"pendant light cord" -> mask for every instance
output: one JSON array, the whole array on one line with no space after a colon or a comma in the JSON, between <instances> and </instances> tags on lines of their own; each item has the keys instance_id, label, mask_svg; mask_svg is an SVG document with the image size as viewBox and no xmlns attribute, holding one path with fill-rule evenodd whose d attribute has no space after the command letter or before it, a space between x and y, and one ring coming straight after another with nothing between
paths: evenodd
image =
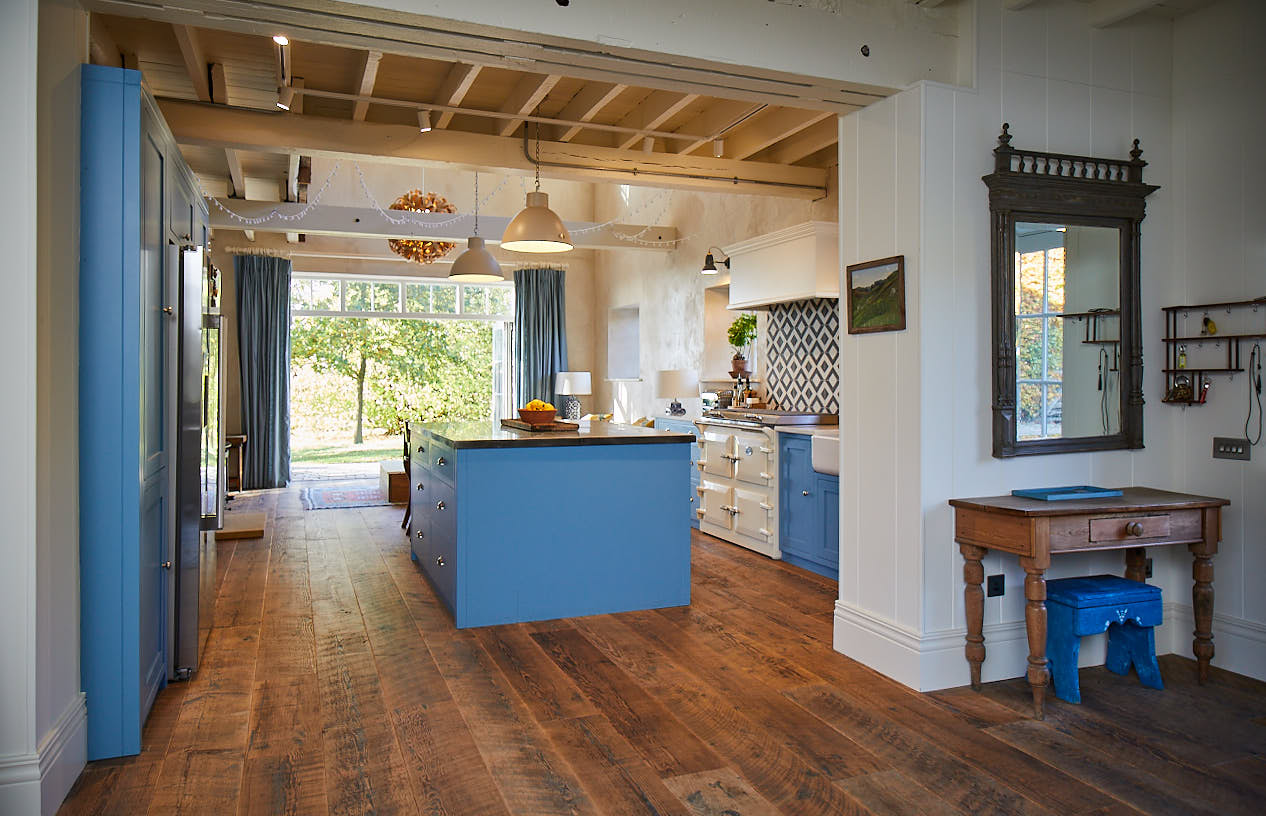
<instances>
[{"instance_id":1,"label":"pendant light cord","mask_svg":"<svg viewBox=\"0 0 1266 816\"><path fill-rule=\"evenodd\" d=\"M536 123L535 134L536 160L534 164L535 168L535 191L540 192L540 123Z\"/></svg>"},{"instance_id":2,"label":"pendant light cord","mask_svg":"<svg viewBox=\"0 0 1266 816\"><path fill-rule=\"evenodd\" d=\"M479 212L479 175L477 170L474 175L474 191L475 195L474 218L474 235L478 236Z\"/></svg>"}]
</instances>

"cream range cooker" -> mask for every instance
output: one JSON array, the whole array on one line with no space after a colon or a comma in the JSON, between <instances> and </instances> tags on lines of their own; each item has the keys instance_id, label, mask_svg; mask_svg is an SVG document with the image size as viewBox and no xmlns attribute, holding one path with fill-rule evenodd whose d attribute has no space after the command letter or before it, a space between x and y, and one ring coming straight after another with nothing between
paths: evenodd
<instances>
[{"instance_id":1,"label":"cream range cooker","mask_svg":"<svg viewBox=\"0 0 1266 816\"><path fill-rule=\"evenodd\" d=\"M699 430L698 438L701 454L697 465L700 470L698 517L701 531L780 560L778 505L778 441L775 426L793 424L830 424L838 419L833 415L742 409L709 411L695 423Z\"/></svg>"}]
</instances>

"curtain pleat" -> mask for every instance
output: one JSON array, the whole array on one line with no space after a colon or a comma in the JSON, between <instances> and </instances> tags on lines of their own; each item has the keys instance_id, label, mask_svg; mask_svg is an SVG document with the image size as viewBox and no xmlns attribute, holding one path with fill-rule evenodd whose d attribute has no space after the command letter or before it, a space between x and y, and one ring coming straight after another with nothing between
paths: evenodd
<instances>
[{"instance_id":1,"label":"curtain pleat","mask_svg":"<svg viewBox=\"0 0 1266 816\"><path fill-rule=\"evenodd\" d=\"M290 461L290 408L289 401L291 260L283 258L252 256L234 256L240 366L242 431L247 437L243 455L243 490L286 486L289 479Z\"/></svg>"},{"instance_id":2,"label":"curtain pleat","mask_svg":"<svg viewBox=\"0 0 1266 816\"><path fill-rule=\"evenodd\" d=\"M515 322L514 359L516 376L515 391L516 405L520 406L536 397L557 404L554 375L567 369L565 298L565 272L557 269L534 268L515 270Z\"/></svg>"}]
</instances>

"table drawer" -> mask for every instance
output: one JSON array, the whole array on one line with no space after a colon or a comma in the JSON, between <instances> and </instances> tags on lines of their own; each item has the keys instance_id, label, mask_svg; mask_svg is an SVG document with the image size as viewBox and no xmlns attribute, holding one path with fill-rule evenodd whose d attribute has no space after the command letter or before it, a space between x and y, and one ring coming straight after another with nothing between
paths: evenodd
<instances>
[{"instance_id":1,"label":"table drawer","mask_svg":"<svg viewBox=\"0 0 1266 816\"><path fill-rule=\"evenodd\" d=\"M1079 516L1052 517L1050 521L1050 547L1052 552L1110 548L1199 541L1203 538L1203 522L1201 509L1177 510L1166 513L1108 516L1085 515Z\"/></svg>"}]
</instances>

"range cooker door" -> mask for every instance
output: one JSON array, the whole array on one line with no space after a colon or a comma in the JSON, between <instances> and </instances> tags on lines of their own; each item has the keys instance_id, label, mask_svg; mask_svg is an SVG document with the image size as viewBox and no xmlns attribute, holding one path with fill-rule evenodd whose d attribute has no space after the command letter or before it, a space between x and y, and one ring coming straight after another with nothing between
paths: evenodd
<instances>
[{"instance_id":1,"label":"range cooker door","mask_svg":"<svg viewBox=\"0 0 1266 816\"><path fill-rule=\"evenodd\" d=\"M737 479L742 482L763 487L770 485L773 478L773 449L770 440L763 434L751 432L738 432L733 436L735 473Z\"/></svg>"},{"instance_id":2,"label":"range cooker door","mask_svg":"<svg viewBox=\"0 0 1266 816\"><path fill-rule=\"evenodd\" d=\"M700 482L699 491L701 506L700 522L709 524L729 530L733 527L734 514L732 512L733 488L705 479Z\"/></svg>"},{"instance_id":3,"label":"range cooker door","mask_svg":"<svg viewBox=\"0 0 1266 816\"><path fill-rule=\"evenodd\" d=\"M735 445L734 436L726 430L706 425L699 441L701 449L701 466L704 474L726 479L734 478L734 455Z\"/></svg>"},{"instance_id":4,"label":"range cooker door","mask_svg":"<svg viewBox=\"0 0 1266 816\"><path fill-rule=\"evenodd\" d=\"M761 492L739 488L733 490L734 530L744 536L768 542L773 535L770 522L773 506L767 492Z\"/></svg>"}]
</instances>

